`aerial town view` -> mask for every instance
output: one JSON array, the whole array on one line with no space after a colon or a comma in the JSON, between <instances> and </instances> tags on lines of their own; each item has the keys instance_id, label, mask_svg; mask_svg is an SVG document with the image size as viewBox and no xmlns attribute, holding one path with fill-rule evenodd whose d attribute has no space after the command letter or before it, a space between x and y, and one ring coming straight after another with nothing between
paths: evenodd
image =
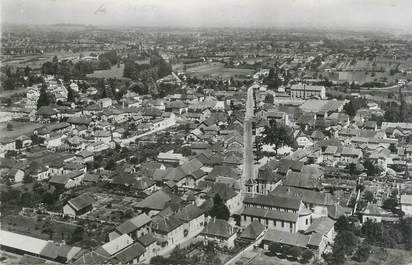
<instances>
[{"instance_id":1,"label":"aerial town view","mask_svg":"<svg viewBox=\"0 0 412 265\"><path fill-rule=\"evenodd\" d=\"M412 264L412 42L412 1L340 0L221 0L217 1L195 0L4 0L1 5L0 140L0 264L48 264L265 265L395 265Z\"/></svg>"}]
</instances>

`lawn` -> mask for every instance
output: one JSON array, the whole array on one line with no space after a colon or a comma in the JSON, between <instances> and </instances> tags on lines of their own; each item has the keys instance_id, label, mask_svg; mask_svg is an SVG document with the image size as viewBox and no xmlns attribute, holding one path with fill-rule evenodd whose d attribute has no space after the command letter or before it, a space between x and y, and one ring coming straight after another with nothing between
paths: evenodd
<instances>
[{"instance_id":1,"label":"lawn","mask_svg":"<svg viewBox=\"0 0 412 265\"><path fill-rule=\"evenodd\" d=\"M207 77L222 78L227 79L231 77L238 79L246 78L248 76L253 74L254 70L250 69L230 68L226 68L225 69L224 64L215 62L213 63L208 63L187 69L187 73L194 76L201 77Z\"/></svg>"},{"instance_id":2,"label":"lawn","mask_svg":"<svg viewBox=\"0 0 412 265\"><path fill-rule=\"evenodd\" d=\"M124 65L125 64L120 64L119 67L116 65L112 66L111 69L105 70L97 70L93 72L95 73L89 74L86 76L89 78L108 78L125 79L129 79L123 77Z\"/></svg>"}]
</instances>

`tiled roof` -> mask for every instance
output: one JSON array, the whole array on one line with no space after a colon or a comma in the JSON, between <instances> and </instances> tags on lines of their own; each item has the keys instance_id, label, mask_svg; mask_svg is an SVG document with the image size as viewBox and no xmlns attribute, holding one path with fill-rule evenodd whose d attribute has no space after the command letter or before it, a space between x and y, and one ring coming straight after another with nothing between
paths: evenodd
<instances>
[{"instance_id":1,"label":"tiled roof","mask_svg":"<svg viewBox=\"0 0 412 265\"><path fill-rule=\"evenodd\" d=\"M185 222L173 216L164 217L160 216L156 216L153 220L152 225L152 229L158 232L163 233L168 233L174 230L180 226L185 223Z\"/></svg>"},{"instance_id":2,"label":"tiled roof","mask_svg":"<svg viewBox=\"0 0 412 265\"><path fill-rule=\"evenodd\" d=\"M243 232L241 233L240 237L243 238L255 240L265 229L265 227L259 222L255 220L245 228Z\"/></svg>"},{"instance_id":3,"label":"tiled roof","mask_svg":"<svg viewBox=\"0 0 412 265\"><path fill-rule=\"evenodd\" d=\"M224 238L226 239L233 235L235 232L233 228L227 221L220 219L214 219L207 223L203 231L202 232L203 235L217 237Z\"/></svg>"},{"instance_id":4,"label":"tiled roof","mask_svg":"<svg viewBox=\"0 0 412 265\"><path fill-rule=\"evenodd\" d=\"M296 246L300 247L305 248L309 242L310 236L298 233L291 233L272 229L268 229L265 234L264 236L264 240L267 241L271 242L275 242L292 246Z\"/></svg>"},{"instance_id":5,"label":"tiled roof","mask_svg":"<svg viewBox=\"0 0 412 265\"><path fill-rule=\"evenodd\" d=\"M301 199L303 202L312 204L317 205L334 205L335 201L331 193L323 193L316 191L286 186L277 186L272 192L273 195L284 197Z\"/></svg>"},{"instance_id":6,"label":"tiled roof","mask_svg":"<svg viewBox=\"0 0 412 265\"><path fill-rule=\"evenodd\" d=\"M124 222L118 226L117 225L116 230L123 234L127 234L134 231L147 224L151 222L151 218L145 214L144 213L135 217Z\"/></svg>"},{"instance_id":7,"label":"tiled roof","mask_svg":"<svg viewBox=\"0 0 412 265\"><path fill-rule=\"evenodd\" d=\"M83 194L79 196L72 199L68 201L69 205L71 205L74 209L78 211L93 204L95 200L89 195L87 194Z\"/></svg>"},{"instance_id":8,"label":"tiled roof","mask_svg":"<svg viewBox=\"0 0 412 265\"><path fill-rule=\"evenodd\" d=\"M196 206L195 206L191 204L186 206L177 212L175 216L176 217L186 222L190 221L198 217L204 213L204 211Z\"/></svg>"},{"instance_id":9,"label":"tiled roof","mask_svg":"<svg viewBox=\"0 0 412 265\"><path fill-rule=\"evenodd\" d=\"M328 217L320 217L322 218L314 219L311 225L306 229L305 234L318 233L322 235L324 235L326 234L333 228L336 221L335 221Z\"/></svg>"},{"instance_id":10,"label":"tiled roof","mask_svg":"<svg viewBox=\"0 0 412 265\"><path fill-rule=\"evenodd\" d=\"M275 220L291 222L297 222L299 215L296 213L282 211L266 209L265 208L245 207L242 213L242 215L250 216L268 219Z\"/></svg>"},{"instance_id":11,"label":"tiled roof","mask_svg":"<svg viewBox=\"0 0 412 265\"><path fill-rule=\"evenodd\" d=\"M301 200L297 198L289 198L272 195L256 195L258 196L250 197L245 197L244 201L244 204L256 205L263 206L281 208L288 209L299 210L301 204Z\"/></svg>"}]
</instances>

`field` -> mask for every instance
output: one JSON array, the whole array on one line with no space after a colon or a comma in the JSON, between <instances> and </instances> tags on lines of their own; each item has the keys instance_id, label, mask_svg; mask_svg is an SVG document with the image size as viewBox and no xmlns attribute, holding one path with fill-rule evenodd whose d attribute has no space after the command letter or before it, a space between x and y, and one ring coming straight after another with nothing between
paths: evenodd
<instances>
[{"instance_id":1,"label":"field","mask_svg":"<svg viewBox=\"0 0 412 265\"><path fill-rule=\"evenodd\" d=\"M129 79L123 77L124 65L125 64L120 64L119 67L116 65L114 65L111 69L105 70L97 70L93 72L95 73L89 74L86 76L89 78L108 78L125 79Z\"/></svg>"},{"instance_id":2,"label":"field","mask_svg":"<svg viewBox=\"0 0 412 265\"><path fill-rule=\"evenodd\" d=\"M23 122L19 122L11 121L13 122L8 122L0 123L0 134L1 138L5 138L18 137L18 136L31 134L34 130L43 126L44 125L37 123ZM13 125L12 130L8 130L7 128L7 124L9 124L9 123Z\"/></svg>"},{"instance_id":3,"label":"field","mask_svg":"<svg viewBox=\"0 0 412 265\"><path fill-rule=\"evenodd\" d=\"M209 63L201 65L195 67L189 68L186 72L190 75L203 78L204 77L219 78L228 79L232 77L236 79L244 79L248 76L252 75L255 71L251 69L225 68L224 64L220 63Z\"/></svg>"},{"instance_id":4,"label":"field","mask_svg":"<svg viewBox=\"0 0 412 265\"><path fill-rule=\"evenodd\" d=\"M350 260L345 262L345 265L397 265L401 265L412 264L412 252L403 250L393 249L387 249L373 248L373 252L369 258L366 262L357 262Z\"/></svg>"},{"instance_id":5,"label":"field","mask_svg":"<svg viewBox=\"0 0 412 265\"><path fill-rule=\"evenodd\" d=\"M89 55L90 53L94 53L98 54L104 51L90 51L76 52L76 53L64 51L59 51L61 52L52 52L39 55L18 56L3 60L3 64L12 66L17 67L23 67L28 66L33 69L40 69L44 62L51 61L53 57L56 56L59 58L67 57L78 56L81 54L85 55Z\"/></svg>"},{"instance_id":6,"label":"field","mask_svg":"<svg viewBox=\"0 0 412 265\"><path fill-rule=\"evenodd\" d=\"M73 232L77 226L72 224L54 221L39 219L17 215L10 215L2 218L2 225L3 229L13 232L30 236L46 240L50 239L55 241L66 240L70 238Z\"/></svg>"}]
</instances>

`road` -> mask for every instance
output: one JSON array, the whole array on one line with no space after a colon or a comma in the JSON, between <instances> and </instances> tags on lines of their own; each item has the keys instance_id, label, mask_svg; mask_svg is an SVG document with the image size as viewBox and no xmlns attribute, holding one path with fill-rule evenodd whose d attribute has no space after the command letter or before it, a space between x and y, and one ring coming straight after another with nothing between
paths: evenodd
<instances>
[{"instance_id":1,"label":"road","mask_svg":"<svg viewBox=\"0 0 412 265\"><path fill-rule=\"evenodd\" d=\"M246 107L244 122L244 130L243 134L244 140L243 138L244 144L244 153L243 172L241 182L241 187L243 192L246 192L245 184L248 179L254 179L254 169L253 146L253 135L252 131L253 127L252 123L254 115L254 105L253 90L257 86L253 85L248 88L247 94Z\"/></svg>"}]
</instances>

